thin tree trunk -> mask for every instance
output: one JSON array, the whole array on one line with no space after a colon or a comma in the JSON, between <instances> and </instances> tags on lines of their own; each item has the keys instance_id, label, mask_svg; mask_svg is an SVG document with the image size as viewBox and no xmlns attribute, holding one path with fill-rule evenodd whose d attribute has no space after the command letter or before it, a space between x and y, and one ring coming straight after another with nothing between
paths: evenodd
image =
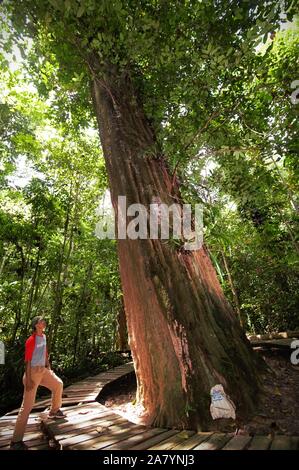
<instances>
[{"instance_id":1,"label":"thin tree trunk","mask_svg":"<svg viewBox=\"0 0 299 470\"><path fill-rule=\"evenodd\" d=\"M63 242L60 255L59 264L57 275L55 288L54 293L54 306L51 320L52 320L51 328L47 340L49 353L50 353L54 345L57 330L58 326L59 317L61 312L62 306L63 287L62 280L62 274L68 235L69 226L70 222L71 202L72 188L72 184L71 184L68 203L66 217L64 225Z\"/></svg>"},{"instance_id":2,"label":"thin tree trunk","mask_svg":"<svg viewBox=\"0 0 299 470\"><path fill-rule=\"evenodd\" d=\"M126 320L125 309L122 301L122 304L119 310L117 317L117 321L116 342L116 349L120 351L125 351L129 350L128 339L127 328L127 324Z\"/></svg>"},{"instance_id":3,"label":"thin tree trunk","mask_svg":"<svg viewBox=\"0 0 299 470\"><path fill-rule=\"evenodd\" d=\"M0 276L1 278L5 265L9 258L11 253L9 249L7 249L4 253L0 266Z\"/></svg>"},{"instance_id":4,"label":"thin tree trunk","mask_svg":"<svg viewBox=\"0 0 299 470\"><path fill-rule=\"evenodd\" d=\"M191 427L204 430L214 428L210 413L210 389L220 382L237 406L237 416L244 416L254 409L258 389L257 360L248 341L222 291L214 269L205 249L186 252L175 248L165 241L146 239L118 239L119 263L130 342L136 372L138 389L137 400L145 407L147 422L159 426ZM119 195L127 196L127 206L133 203L141 203L148 207L156 197L169 206L174 202L181 203L177 182L172 180L163 155L158 150L154 134L135 95L129 76L115 76L106 72L105 85L96 78L93 82L93 101L99 125L100 135L107 167L113 205L117 216L117 199Z\"/></svg>"},{"instance_id":5,"label":"thin tree trunk","mask_svg":"<svg viewBox=\"0 0 299 470\"><path fill-rule=\"evenodd\" d=\"M53 320L53 324L49 340L49 350L54 349L58 331L59 323L63 305L63 298L64 288L68 273L70 258L73 250L74 236L74 225L78 220L78 206L80 186L79 182L76 182L76 186L74 200L72 197L72 183L71 185L69 197L67 213L64 230L64 238L56 286L57 286L55 299Z\"/></svg>"},{"instance_id":6,"label":"thin tree trunk","mask_svg":"<svg viewBox=\"0 0 299 470\"><path fill-rule=\"evenodd\" d=\"M26 263L24 254L22 246L16 244L16 247L20 254L21 258L20 279L21 285L20 283L20 288L18 300L18 303L16 307L16 311L14 325L11 340L12 345L14 344L17 334L19 328L21 324L22 317L23 303L24 285L25 273L25 269Z\"/></svg>"},{"instance_id":7,"label":"thin tree trunk","mask_svg":"<svg viewBox=\"0 0 299 470\"><path fill-rule=\"evenodd\" d=\"M225 251L221 251L222 258L225 269L230 287L233 297L235 306L238 316L239 321L241 326L244 327L244 323L240 307L240 304L238 294L236 289L234 283L228 264L226 256L224 252Z\"/></svg>"},{"instance_id":8,"label":"thin tree trunk","mask_svg":"<svg viewBox=\"0 0 299 470\"><path fill-rule=\"evenodd\" d=\"M25 320L23 326L24 331L28 332L28 324L29 326L30 317L32 309L34 294L36 286L36 282L38 273L40 258L41 249L39 244L36 260L33 277L31 282L29 296L27 308L27 312Z\"/></svg>"},{"instance_id":9,"label":"thin tree trunk","mask_svg":"<svg viewBox=\"0 0 299 470\"><path fill-rule=\"evenodd\" d=\"M87 269L82 289L80 297L78 304L76 308L76 320L75 333L73 345L73 366L75 365L78 354L78 348L80 341L80 329L84 311L86 308L86 294L88 291L88 285L91 278L93 269L91 263Z\"/></svg>"}]
</instances>

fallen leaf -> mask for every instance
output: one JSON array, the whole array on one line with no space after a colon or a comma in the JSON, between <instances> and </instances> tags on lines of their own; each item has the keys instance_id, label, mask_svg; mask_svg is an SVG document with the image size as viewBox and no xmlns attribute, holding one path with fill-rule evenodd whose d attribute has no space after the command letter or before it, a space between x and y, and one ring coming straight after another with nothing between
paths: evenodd
<instances>
[{"instance_id":1,"label":"fallen leaf","mask_svg":"<svg viewBox=\"0 0 299 470\"><path fill-rule=\"evenodd\" d=\"M181 431L183 432L179 433L179 436L183 438L184 439L188 439L189 437L188 433L185 431Z\"/></svg>"}]
</instances>

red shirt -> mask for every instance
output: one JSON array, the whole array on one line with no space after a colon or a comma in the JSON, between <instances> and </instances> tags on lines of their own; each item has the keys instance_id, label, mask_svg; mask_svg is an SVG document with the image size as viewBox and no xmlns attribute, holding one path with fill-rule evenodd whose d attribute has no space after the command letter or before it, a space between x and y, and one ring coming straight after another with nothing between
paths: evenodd
<instances>
[{"instance_id":1,"label":"red shirt","mask_svg":"<svg viewBox=\"0 0 299 470\"><path fill-rule=\"evenodd\" d=\"M36 339L37 333L33 333L26 341L25 346L25 362L30 361L32 360L33 352L34 352ZM48 361L48 351L46 348L46 358Z\"/></svg>"}]
</instances>

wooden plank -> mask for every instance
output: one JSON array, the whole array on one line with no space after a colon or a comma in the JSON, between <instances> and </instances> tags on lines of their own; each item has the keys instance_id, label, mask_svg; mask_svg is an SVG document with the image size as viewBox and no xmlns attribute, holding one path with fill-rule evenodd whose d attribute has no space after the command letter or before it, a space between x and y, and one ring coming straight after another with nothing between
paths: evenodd
<instances>
[{"instance_id":1,"label":"wooden plank","mask_svg":"<svg viewBox=\"0 0 299 470\"><path fill-rule=\"evenodd\" d=\"M37 435L41 435L41 429L39 428L40 429L26 430L25 436L29 438L28 439L32 438ZM10 441L13 434L13 430L11 430L6 436L2 436L1 440L0 441L0 447L2 447L4 446L6 441Z\"/></svg>"},{"instance_id":2,"label":"wooden plank","mask_svg":"<svg viewBox=\"0 0 299 470\"><path fill-rule=\"evenodd\" d=\"M205 441L213 435L213 432L199 432L185 441L174 447L173 450L190 450L192 449L201 443Z\"/></svg>"},{"instance_id":3,"label":"wooden plank","mask_svg":"<svg viewBox=\"0 0 299 470\"><path fill-rule=\"evenodd\" d=\"M37 434L34 438L28 439L27 440L27 436L24 436L24 440L28 448L42 444L47 446L48 448L48 442L44 435L40 433L39 435Z\"/></svg>"},{"instance_id":4,"label":"wooden plank","mask_svg":"<svg viewBox=\"0 0 299 470\"><path fill-rule=\"evenodd\" d=\"M251 342L259 340L264 340L286 338L291 338L296 339L294 338L299 338L299 330L293 330L295 331L290 331L275 333L271 333L260 335L247 335L248 338Z\"/></svg>"},{"instance_id":5,"label":"wooden plank","mask_svg":"<svg viewBox=\"0 0 299 470\"><path fill-rule=\"evenodd\" d=\"M101 380L111 380L111 378L116 379L132 373L134 371L121 371L117 372L107 372L102 374L99 378Z\"/></svg>"},{"instance_id":6,"label":"wooden plank","mask_svg":"<svg viewBox=\"0 0 299 470\"><path fill-rule=\"evenodd\" d=\"M113 417L117 418L119 416L107 410L106 412L97 413L90 413L86 415L76 415L69 419L63 421L59 420L54 420L50 423L43 422L43 426L53 434L59 434L66 431L67 429L71 429L75 426L76 427L80 427L85 423L89 421L100 420L109 417Z\"/></svg>"},{"instance_id":7,"label":"wooden plank","mask_svg":"<svg viewBox=\"0 0 299 470\"><path fill-rule=\"evenodd\" d=\"M158 428L153 428L145 431L141 433L135 434L132 436L120 442L110 445L105 448L105 450L123 450L130 449L134 446L166 431L168 431L166 429Z\"/></svg>"},{"instance_id":8,"label":"wooden plank","mask_svg":"<svg viewBox=\"0 0 299 470\"><path fill-rule=\"evenodd\" d=\"M99 417L106 413L110 410L99 410L93 409L95 410L91 410L79 412L75 414L70 415L66 413L65 412L66 416L65 418L46 418L42 420L43 424L47 427L51 427L52 425L57 426L62 426L66 425L67 426L75 422L85 421L94 417Z\"/></svg>"},{"instance_id":9,"label":"wooden plank","mask_svg":"<svg viewBox=\"0 0 299 470\"><path fill-rule=\"evenodd\" d=\"M63 433L55 435L55 441L59 442L62 446L67 446L67 442L71 439L78 437L78 441L81 435L82 441L87 439L82 435L86 436L88 434L92 439L93 435L90 436L91 433L97 431L96 437L102 433L108 432L110 428L116 421L111 420L110 426L105 426L104 427L100 421L97 421L86 423L81 427L76 429L71 429Z\"/></svg>"},{"instance_id":10,"label":"wooden plank","mask_svg":"<svg viewBox=\"0 0 299 470\"><path fill-rule=\"evenodd\" d=\"M48 448L48 442L44 435L40 432L38 433L25 433L24 437L24 441L29 448L33 446L46 443L46 444ZM11 439L7 439L7 440L4 446L1 445L0 451L2 451L3 448L7 446L9 446Z\"/></svg>"},{"instance_id":11,"label":"wooden plank","mask_svg":"<svg viewBox=\"0 0 299 470\"><path fill-rule=\"evenodd\" d=\"M29 447L28 451L39 450L37 451L48 450L46 451L50 450L48 443L46 442L47 443L42 443L38 445L34 445L33 447Z\"/></svg>"},{"instance_id":12,"label":"wooden plank","mask_svg":"<svg viewBox=\"0 0 299 470\"><path fill-rule=\"evenodd\" d=\"M65 439L74 435L79 434L86 431L87 428L94 429L97 427L106 427L118 421L120 417L116 415L107 414L106 418L100 417L96 417L87 421L81 423L75 423L72 425L65 428L60 428L56 430L51 429L56 440L60 440ZM108 419L110 424L107 423ZM106 424L104 424L104 420L105 422Z\"/></svg>"},{"instance_id":13,"label":"wooden plank","mask_svg":"<svg viewBox=\"0 0 299 470\"><path fill-rule=\"evenodd\" d=\"M233 437L229 440L229 442L221 449L224 450L242 450L246 448L247 444L251 441L252 437L248 435L237 435Z\"/></svg>"},{"instance_id":14,"label":"wooden plank","mask_svg":"<svg viewBox=\"0 0 299 470\"><path fill-rule=\"evenodd\" d=\"M44 399L40 400L40 399L35 402L35 404L32 409L34 410L37 409L41 409L46 406L49 406L51 402L51 398L46 398L48 399ZM19 408L15 409L6 414L5 416L12 416L18 414L19 410Z\"/></svg>"},{"instance_id":15,"label":"wooden plank","mask_svg":"<svg viewBox=\"0 0 299 470\"><path fill-rule=\"evenodd\" d=\"M230 440L232 436L231 434L217 433L213 433L210 438L209 438L193 448L193 450L215 450L220 449Z\"/></svg>"},{"instance_id":16,"label":"wooden plank","mask_svg":"<svg viewBox=\"0 0 299 470\"><path fill-rule=\"evenodd\" d=\"M101 433L98 429L102 429L102 433L108 432L109 432L110 428L113 424L117 423L117 419L111 419L110 426L103 426L103 425L101 421L95 420L94 422L84 423L80 428L76 428L70 429L62 433L58 434L55 435L55 440L61 444L65 445L67 444L63 444L70 439L84 434L84 435L89 434L93 431L98 431L96 435L100 435ZM81 439L84 440L86 439Z\"/></svg>"},{"instance_id":17,"label":"wooden plank","mask_svg":"<svg viewBox=\"0 0 299 470\"><path fill-rule=\"evenodd\" d=\"M79 405L77 404L62 408L65 411L72 412L70 413L77 412L79 411L77 410L82 410L96 408L102 409L100 408L105 408L104 406L97 402L92 402L92 403L81 405Z\"/></svg>"},{"instance_id":18,"label":"wooden plank","mask_svg":"<svg viewBox=\"0 0 299 470\"><path fill-rule=\"evenodd\" d=\"M7 426L8 424L15 423L17 418L17 415L13 415L15 416L5 416L6 419L3 419L1 422L1 426ZM37 421L39 418L39 413L34 413L30 414L28 419L28 423L32 423Z\"/></svg>"},{"instance_id":19,"label":"wooden plank","mask_svg":"<svg viewBox=\"0 0 299 470\"><path fill-rule=\"evenodd\" d=\"M87 384L86 385L79 383L81 384L72 385L69 387L64 389L63 393L78 392L78 390L80 390L85 393L85 392L89 392L90 393L95 391L97 387L97 384L93 385Z\"/></svg>"},{"instance_id":20,"label":"wooden plank","mask_svg":"<svg viewBox=\"0 0 299 470\"><path fill-rule=\"evenodd\" d=\"M130 426L126 425L123 429L119 429L118 431L111 430L111 433L105 434L103 436L90 440L89 440L84 443L77 444L71 447L71 449L78 450L99 450L104 449L108 446L117 442L122 441L130 437L139 432L145 428L143 426L131 425Z\"/></svg>"},{"instance_id":21,"label":"wooden plank","mask_svg":"<svg viewBox=\"0 0 299 470\"><path fill-rule=\"evenodd\" d=\"M274 348L289 349L293 339L289 338L291 339L283 339L263 340L256 340L251 342L252 346L256 347L258 346L270 348Z\"/></svg>"},{"instance_id":22,"label":"wooden plank","mask_svg":"<svg viewBox=\"0 0 299 470\"><path fill-rule=\"evenodd\" d=\"M62 408L65 413L69 416L80 414L87 414L88 412L99 411L106 411L106 407L105 407L97 402L91 402L93 403L88 403L81 405L76 404L76 405L71 406Z\"/></svg>"},{"instance_id":23,"label":"wooden plank","mask_svg":"<svg viewBox=\"0 0 299 470\"><path fill-rule=\"evenodd\" d=\"M255 435L250 443L248 447L248 450L265 450L269 449L272 439L272 438L268 436L256 435Z\"/></svg>"},{"instance_id":24,"label":"wooden plank","mask_svg":"<svg viewBox=\"0 0 299 470\"><path fill-rule=\"evenodd\" d=\"M6 436L12 435L14 430L15 425L11 427L4 430L6 431L1 431L0 436L0 442L5 439L6 439ZM35 432L33 431L39 430L39 432L41 428L40 424L36 424L38 425L30 426L27 425L26 431L27 432L28 432L27 430L30 429L30 432Z\"/></svg>"},{"instance_id":25,"label":"wooden plank","mask_svg":"<svg viewBox=\"0 0 299 470\"><path fill-rule=\"evenodd\" d=\"M98 410L91 411L86 414L78 414L68 417L63 420L59 420L55 419L43 421L44 427L48 428L56 432L57 431L65 429L84 422L96 419L106 419L106 416L111 417L120 417L120 416L112 412L108 409L105 410L100 412L96 411Z\"/></svg>"},{"instance_id":26,"label":"wooden plank","mask_svg":"<svg viewBox=\"0 0 299 470\"><path fill-rule=\"evenodd\" d=\"M103 420L97 423L97 426L92 426L92 428L88 431L81 433L77 432L75 436L72 435L70 438L66 438L62 440L64 442L61 442L64 448L78 444L87 440L94 440L94 438L98 439L102 434L95 429L96 427L103 428L103 434L109 432L110 435L112 431L112 428L114 433L120 430L123 431L126 427L127 421L121 418L116 419L112 418L112 419ZM110 428L107 430L104 428Z\"/></svg>"},{"instance_id":27,"label":"wooden plank","mask_svg":"<svg viewBox=\"0 0 299 470\"><path fill-rule=\"evenodd\" d=\"M151 447L147 450L169 450L176 446L178 446L184 442L190 437L196 433L193 431L182 431L177 434L177 435L170 437L162 442Z\"/></svg>"},{"instance_id":28,"label":"wooden plank","mask_svg":"<svg viewBox=\"0 0 299 470\"><path fill-rule=\"evenodd\" d=\"M94 401L96 398L98 394L98 392L91 392L85 393L81 391L80 393L74 391L64 395L63 400L64 401L69 400L75 401L75 400L79 401L88 399Z\"/></svg>"},{"instance_id":29,"label":"wooden plank","mask_svg":"<svg viewBox=\"0 0 299 470\"><path fill-rule=\"evenodd\" d=\"M145 450L154 445L165 440L174 435L179 433L179 431L177 430L169 430L167 431L162 433L158 435L144 441L139 444L135 445L134 446L129 449L131 450Z\"/></svg>"},{"instance_id":30,"label":"wooden plank","mask_svg":"<svg viewBox=\"0 0 299 470\"><path fill-rule=\"evenodd\" d=\"M86 416L90 416L91 414L96 413L100 414L108 410L101 405L96 402L92 402L94 403L90 403L82 405L78 405L71 407L63 407L62 409L67 417L58 419L58 418L54 419L49 418L48 412L40 413L39 415L41 420L43 424L47 424L51 425L51 423L60 423L66 420L70 421L74 418L78 416L82 417Z\"/></svg>"},{"instance_id":31,"label":"wooden plank","mask_svg":"<svg viewBox=\"0 0 299 470\"><path fill-rule=\"evenodd\" d=\"M70 386L74 386L84 384L92 386L98 383L105 383L105 382L110 379L105 375L107 374L101 374L93 377L89 377L81 381L78 381L74 382L67 387L64 387L64 389L66 389Z\"/></svg>"},{"instance_id":32,"label":"wooden plank","mask_svg":"<svg viewBox=\"0 0 299 470\"><path fill-rule=\"evenodd\" d=\"M63 396L64 398L68 396L70 396L70 394L75 395L73 394L81 395L95 393L97 393L99 387L100 386L96 385L93 387L88 386L82 387L83 386L77 387L73 387L68 389L64 391Z\"/></svg>"},{"instance_id":33,"label":"wooden plank","mask_svg":"<svg viewBox=\"0 0 299 470\"><path fill-rule=\"evenodd\" d=\"M106 430L104 425L101 423L102 428L103 426L103 431L104 432L100 433L95 430L90 431L89 433L78 435L66 440L61 442L63 448L72 449L98 449L106 447L108 445L112 444L121 440L123 435L126 434L125 437L127 437L127 434L133 434L139 431L138 430L144 428L141 426L137 426L124 420L119 419L119 420L110 423L110 427L108 423L108 429Z\"/></svg>"},{"instance_id":34,"label":"wooden plank","mask_svg":"<svg viewBox=\"0 0 299 470\"><path fill-rule=\"evenodd\" d=\"M5 430L10 429L14 427L16 422L16 418L15 420L9 421L7 421L1 425L0 430L0 436L2 432L5 432ZM30 420L28 420L27 425L29 425L31 426L40 424L41 420L39 419L41 418L35 419L30 418Z\"/></svg>"},{"instance_id":35,"label":"wooden plank","mask_svg":"<svg viewBox=\"0 0 299 470\"><path fill-rule=\"evenodd\" d=\"M299 448L299 437L297 436L290 436L278 435L274 437L274 438L271 445L270 450L298 450Z\"/></svg>"},{"instance_id":36,"label":"wooden plank","mask_svg":"<svg viewBox=\"0 0 299 470\"><path fill-rule=\"evenodd\" d=\"M70 398L72 397L63 399L62 400L63 405L73 404L86 403L91 403L95 401L95 399L87 397L77 396L73 398ZM50 404L50 401L49 403L47 406L51 405Z\"/></svg>"}]
</instances>

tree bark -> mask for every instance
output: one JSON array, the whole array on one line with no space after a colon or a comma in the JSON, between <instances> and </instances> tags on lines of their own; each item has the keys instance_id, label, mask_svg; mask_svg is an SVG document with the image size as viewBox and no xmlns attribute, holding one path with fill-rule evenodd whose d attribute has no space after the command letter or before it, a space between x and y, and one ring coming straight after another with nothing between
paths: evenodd
<instances>
[{"instance_id":1,"label":"tree bark","mask_svg":"<svg viewBox=\"0 0 299 470\"><path fill-rule=\"evenodd\" d=\"M220 382L237 407L237 417L242 418L253 410L259 385L257 370L257 360L248 341L223 293L214 269L204 247L196 251L180 251L164 240L147 239L118 239L118 255L130 343L137 379L138 392L137 399L145 408L144 420L151 425L206 430L214 428L210 413L210 389ZM127 207L133 203L142 203L148 208L156 197L169 206L174 202L182 203L177 180L172 181L166 161L158 149L154 133L144 114L142 106L138 100L129 75L116 75L110 67L103 80L94 77L92 88L93 102L98 121L101 140L109 178L112 202L117 219L118 210L117 199L119 195L127 196Z\"/></svg>"}]
</instances>

